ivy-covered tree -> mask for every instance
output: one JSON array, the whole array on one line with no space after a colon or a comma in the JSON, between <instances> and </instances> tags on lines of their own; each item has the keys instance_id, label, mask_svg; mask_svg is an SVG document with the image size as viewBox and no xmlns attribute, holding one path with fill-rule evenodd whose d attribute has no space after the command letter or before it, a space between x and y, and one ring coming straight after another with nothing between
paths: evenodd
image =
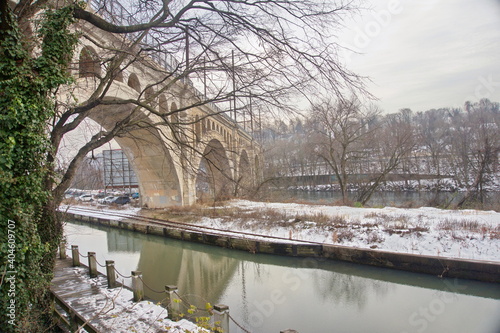
<instances>
[{"instance_id":1,"label":"ivy-covered tree","mask_svg":"<svg viewBox=\"0 0 500 333\"><path fill-rule=\"evenodd\" d=\"M74 21L71 8L45 11L37 30L38 44L30 47L38 50L32 53L26 47L17 20L5 1L0 3L0 182L1 265L1 279L2 331L34 332L51 323L46 315L49 309L47 291L52 274L54 252L61 236L61 224L56 221L52 209L49 205L51 193L45 186L46 179L51 173L51 165L47 165L47 157L51 148L47 133L47 125L54 113L54 93L60 85L71 81L66 70L78 38L67 29Z\"/></svg>"}]
</instances>

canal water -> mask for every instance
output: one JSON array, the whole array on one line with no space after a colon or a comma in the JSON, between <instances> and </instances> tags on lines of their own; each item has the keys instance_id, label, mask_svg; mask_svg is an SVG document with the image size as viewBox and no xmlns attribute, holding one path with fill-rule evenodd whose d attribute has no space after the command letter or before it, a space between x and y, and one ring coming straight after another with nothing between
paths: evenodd
<instances>
[{"instance_id":1,"label":"canal water","mask_svg":"<svg viewBox=\"0 0 500 333\"><path fill-rule=\"evenodd\" d=\"M206 302L229 305L231 316L250 332L276 333L289 328L294 329L301 333L361 332L380 333L442 332L467 333L500 333L500 285L455 279L441 279L431 276L333 261L254 254L110 228L92 226L78 222L68 222L65 227L68 245L78 245L81 253L95 252L99 263L104 264L105 260L114 260L116 268L122 275L130 275L132 270L140 270L143 275L146 296L156 301L163 299L162 295L155 292L163 290L165 285L178 285L180 294L202 307ZM245 332L232 323L231 332ZM130 284L130 279L124 279L125 284ZM98 267L104 273L104 268Z\"/></svg>"}]
</instances>

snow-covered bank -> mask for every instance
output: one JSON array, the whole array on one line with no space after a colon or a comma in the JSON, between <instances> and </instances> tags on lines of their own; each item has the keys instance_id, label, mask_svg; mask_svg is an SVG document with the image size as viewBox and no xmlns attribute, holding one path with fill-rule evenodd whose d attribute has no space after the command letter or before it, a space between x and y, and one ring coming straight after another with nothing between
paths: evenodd
<instances>
[{"instance_id":1,"label":"snow-covered bank","mask_svg":"<svg viewBox=\"0 0 500 333\"><path fill-rule=\"evenodd\" d=\"M248 232L261 235L275 236L289 239L374 249L402 253L417 254L466 259L484 260L500 262L500 213L492 211L468 210L446 210L426 207L418 208L360 208L341 206L314 205L287 203L269 203L240 200L232 200L224 206L189 210L184 208L180 214L190 214L190 223L219 229L221 233L225 231ZM109 212L145 215L152 215L135 209L115 210L107 208L84 213L98 218L100 213ZM72 212L71 207L60 207L64 211ZM155 216L161 217L161 211L154 211Z\"/></svg>"},{"instance_id":2,"label":"snow-covered bank","mask_svg":"<svg viewBox=\"0 0 500 333\"><path fill-rule=\"evenodd\" d=\"M63 213L75 213L79 214L80 212L74 210L73 208L81 208L87 210L85 215L95 217L100 217L104 213L113 213L134 215L138 215L142 208L133 207L126 205L119 208L121 209L116 209L106 206L102 205L82 204L77 205L59 205L59 211ZM116 220L120 220L124 217L115 216L117 217L110 216L105 218ZM89 210L95 211L93 212Z\"/></svg>"},{"instance_id":3,"label":"snow-covered bank","mask_svg":"<svg viewBox=\"0 0 500 333\"><path fill-rule=\"evenodd\" d=\"M383 208L359 208L340 206L328 206L282 203L266 203L241 200L228 202L228 207L218 207L222 209L233 208L238 212L230 217L201 217L199 223L203 225L236 231L243 231L330 244L338 244L362 248L374 248L387 251L467 259L500 261L500 213L492 211L464 210L445 210L427 207L412 209L406 209L389 207ZM254 217L262 214L263 219Z\"/></svg>"}]
</instances>

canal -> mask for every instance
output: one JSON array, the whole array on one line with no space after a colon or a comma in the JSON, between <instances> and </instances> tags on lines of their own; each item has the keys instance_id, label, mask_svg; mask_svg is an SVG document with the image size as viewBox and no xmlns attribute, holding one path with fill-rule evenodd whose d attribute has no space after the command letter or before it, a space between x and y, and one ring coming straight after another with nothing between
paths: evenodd
<instances>
[{"instance_id":1,"label":"canal","mask_svg":"<svg viewBox=\"0 0 500 333\"><path fill-rule=\"evenodd\" d=\"M465 280L443 279L431 276L333 261L254 254L110 228L93 226L78 222L68 222L65 227L68 245L78 245L81 253L96 252L98 262L102 264L107 260L114 260L117 270L124 275L130 275L131 270L140 270L143 275L146 296L156 301L163 299L163 295L155 293L164 289L165 285L177 285L181 294L202 308L206 302L229 305L232 317L251 332L276 333L288 328L294 329L301 333L359 332L384 333L439 332L500 333L500 285ZM233 324L230 332L244 332ZM125 284L130 284L130 279L124 279Z\"/></svg>"}]
</instances>

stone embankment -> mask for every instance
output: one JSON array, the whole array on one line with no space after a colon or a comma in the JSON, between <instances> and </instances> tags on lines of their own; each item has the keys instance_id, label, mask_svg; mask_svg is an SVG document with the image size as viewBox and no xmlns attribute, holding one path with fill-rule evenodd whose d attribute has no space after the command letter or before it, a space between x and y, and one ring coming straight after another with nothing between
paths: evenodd
<instances>
[{"instance_id":1,"label":"stone embankment","mask_svg":"<svg viewBox=\"0 0 500 333\"><path fill-rule=\"evenodd\" d=\"M213 229L207 230L193 230L193 228L183 228L179 225L175 226L167 224L163 225L156 220L149 222L143 218L136 220L132 218L121 219L103 218L82 212L78 213L67 213L67 218L95 224L166 237L255 253L300 257L323 258L381 267L434 275L440 277L471 279L486 282L500 283L500 263L487 261L459 259L434 256L409 254L328 244L324 244L293 240L279 239L263 236L243 234L239 236L235 233L228 234L227 231L222 230L218 232Z\"/></svg>"}]
</instances>

